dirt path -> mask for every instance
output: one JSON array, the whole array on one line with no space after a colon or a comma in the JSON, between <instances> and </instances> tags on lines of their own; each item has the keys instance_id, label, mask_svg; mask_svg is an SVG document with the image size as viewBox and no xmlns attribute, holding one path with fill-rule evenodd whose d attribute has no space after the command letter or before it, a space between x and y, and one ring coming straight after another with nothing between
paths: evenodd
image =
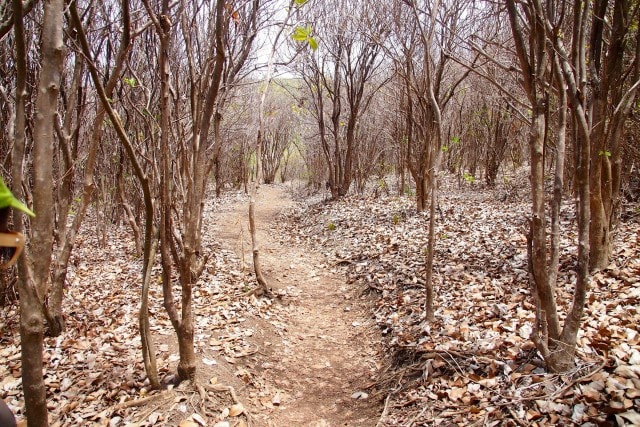
<instances>
[{"instance_id":1,"label":"dirt path","mask_svg":"<svg viewBox=\"0 0 640 427\"><path fill-rule=\"evenodd\" d=\"M349 289L340 273L332 269L320 255L300 245L292 244L281 236L284 225L277 222L277 214L293 204L284 188L273 186L260 186L256 207L256 216L263 269L270 286L275 294L282 295L273 302L287 306L279 320L257 325L261 332L256 337L259 352L250 361L260 381L282 392L272 403L257 409L254 420L259 426L351 426L375 426L380 415L380 405L362 394L355 398L371 380L375 367L375 330L365 313L365 301L359 298L355 290ZM248 230L248 203L239 201L216 218L219 239L224 247L233 251L240 257L244 256L251 270L250 241Z\"/></svg>"}]
</instances>

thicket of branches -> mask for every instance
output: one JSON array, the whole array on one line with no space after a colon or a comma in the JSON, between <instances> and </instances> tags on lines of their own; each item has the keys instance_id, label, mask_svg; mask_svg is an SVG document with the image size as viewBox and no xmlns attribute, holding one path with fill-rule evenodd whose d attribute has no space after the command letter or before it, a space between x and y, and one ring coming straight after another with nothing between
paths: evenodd
<instances>
[{"instance_id":1,"label":"thicket of branches","mask_svg":"<svg viewBox=\"0 0 640 427\"><path fill-rule=\"evenodd\" d=\"M525 165L531 168L530 266L538 313L535 343L552 371L571 367L590 270L605 267L611 250L611 239L624 197L637 199L638 135L636 98L640 81L638 5L628 0L492 2L410 0L382 3L359 1L294 1L288 6L272 0L172 2L168 0L37 2L16 0L0 5L0 169L15 195L37 211L33 221L14 214L11 228L29 235L29 244L16 270L0 274L0 298L18 289L23 320L23 353L29 357L41 349L43 336L64 334L64 292L68 265L80 227L90 215L104 246L112 224L128 224L144 260L140 322L146 371L153 386L159 387L145 301L156 254L161 261L164 301L180 343L179 379L194 379L192 287L208 262L200 247L204 198L232 187L242 188L261 173L266 182L299 180L315 190L328 189L334 199L352 192L389 191L415 196L417 211L430 211L425 316L434 317L430 275L435 239L433 225L439 178L445 171L469 182L498 186L502 172ZM577 199L579 224L578 285L568 321L561 327L553 293L558 265L558 216L564 199ZM290 36L277 45L275 86L265 104L261 151L255 149L264 55L276 27ZM38 375L42 361L33 360L35 372L23 380L26 396L29 425L45 425L44 386ZM296 9L291 22L282 22L287 7ZM180 296L173 296L173 281L180 283Z\"/></svg>"}]
</instances>

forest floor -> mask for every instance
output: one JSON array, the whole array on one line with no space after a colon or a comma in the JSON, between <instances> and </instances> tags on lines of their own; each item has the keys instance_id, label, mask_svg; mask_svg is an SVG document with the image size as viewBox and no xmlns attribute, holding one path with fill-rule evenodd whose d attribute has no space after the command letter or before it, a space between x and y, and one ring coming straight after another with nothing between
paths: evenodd
<instances>
[{"instance_id":1,"label":"forest floor","mask_svg":"<svg viewBox=\"0 0 640 427\"><path fill-rule=\"evenodd\" d=\"M196 426L375 426L382 410L379 400L369 399L365 387L370 387L378 367L376 349L380 343L379 332L370 317L369 298L361 296L363 287L346 286L344 272L331 265L317 252L287 235L281 214L295 205L284 186L261 186L257 196L256 219L262 266L271 291L268 297L247 296L255 285L248 222L248 196L235 192L208 204L204 229L205 253L210 257L205 271L194 288L194 302L198 389L185 383L164 392L149 392L143 369L137 323L141 264L124 225L101 249L94 229L84 229L70 267L66 331L61 337L45 339L46 379L52 426L92 425L127 426L165 425ZM21 418L24 410L21 389L17 307L3 308L5 316L0 322L0 395ZM178 357L177 341L162 305L160 285L151 289L151 324L158 355L158 368L165 383L171 382ZM156 283L160 272L158 266L154 270Z\"/></svg>"},{"instance_id":2,"label":"forest floor","mask_svg":"<svg viewBox=\"0 0 640 427\"><path fill-rule=\"evenodd\" d=\"M207 202L203 227L204 254L210 258L194 289L195 338L198 388L186 383L160 391L150 391L142 364L137 322L142 264L126 225L112 229L107 243L101 245L93 225L82 230L70 267L66 300L67 330L61 337L45 339L45 378L52 426L210 426L221 427L489 425L640 425L640 256L640 209L637 204L624 205L611 265L592 277L583 327L579 335L576 369L561 376L547 373L530 339L534 316L526 270L526 218L529 208L524 184L513 177L495 190L451 182L444 183L436 224L437 241L434 268L436 295L436 322L424 321L424 253L428 216L415 213L414 198L389 195L385 186L332 203L318 197L293 201L286 186L260 186L256 210L261 262L272 294L265 298L248 295L255 286L248 229L248 196L235 192ZM0 309L0 396L23 420L24 406L21 388L18 315L15 304ZM174 332L163 308L160 285L152 286L150 312L160 377L170 383L179 357ZM561 264L557 290L559 309L566 312L575 278L575 213L569 200L562 209ZM154 268L154 283L158 283L159 266Z\"/></svg>"}]
</instances>

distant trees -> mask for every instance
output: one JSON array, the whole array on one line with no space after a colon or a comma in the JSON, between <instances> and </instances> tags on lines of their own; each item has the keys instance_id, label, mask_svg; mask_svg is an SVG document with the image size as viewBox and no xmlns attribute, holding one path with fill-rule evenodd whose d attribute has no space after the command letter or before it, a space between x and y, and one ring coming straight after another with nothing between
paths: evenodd
<instances>
[{"instance_id":1,"label":"distant trees","mask_svg":"<svg viewBox=\"0 0 640 427\"><path fill-rule=\"evenodd\" d=\"M444 110L455 95L458 87L471 71L458 66L450 59L452 55L460 55L457 39L461 35L455 30L464 26L462 19L468 11L466 3L462 2L409 2L405 5L400 5L392 11L394 37L391 49L397 74L401 78L403 86L401 108L404 113L403 145L406 144L406 164L416 184L416 205L418 213L429 209L430 216L426 254L426 299L425 308L427 320L434 320L434 295L432 275L435 246L435 215L437 200L437 176L439 171L445 125Z\"/></svg>"},{"instance_id":2,"label":"distant trees","mask_svg":"<svg viewBox=\"0 0 640 427\"><path fill-rule=\"evenodd\" d=\"M301 57L300 69L306 88L305 98L309 100L309 108L316 122L320 144L326 165L328 185L333 198L346 195L354 179L356 159L359 154L359 140L357 133L360 120L369 107L373 97L386 77L382 72L382 47L387 31L382 24L381 13L375 3L356 1L333 1L308 5L312 14L309 18L317 29L319 49Z\"/></svg>"},{"instance_id":3,"label":"distant trees","mask_svg":"<svg viewBox=\"0 0 640 427\"><path fill-rule=\"evenodd\" d=\"M294 135L297 127L295 121L295 117L292 113L293 99L279 94L274 89L268 97L269 101L265 107L265 126L263 138L262 157L262 171L264 183L270 184L275 182L277 172L285 165L281 162L286 159L284 155L286 150L292 148Z\"/></svg>"}]
</instances>

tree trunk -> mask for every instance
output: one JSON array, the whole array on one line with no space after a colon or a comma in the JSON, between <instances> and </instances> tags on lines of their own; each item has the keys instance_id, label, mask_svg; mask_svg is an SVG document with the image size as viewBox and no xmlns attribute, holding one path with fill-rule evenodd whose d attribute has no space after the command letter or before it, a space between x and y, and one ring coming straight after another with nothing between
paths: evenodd
<instances>
[{"instance_id":1,"label":"tree trunk","mask_svg":"<svg viewBox=\"0 0 640 427\"><path fill-rule=\"evenodd\" d=\"M44 349L43 345L45 320L42 311L42 307L38 297L35 293L36 284L30 280L26 283L24 278L20 279L20 302L21 318L20 322L22 387L24 392L27 422L30 427L39 427L48 426L48 415L46 397L46 389L44 383L42 370L44 362L42 357Z\"/></svg>"},{"instance_id":2,"label":"tree trunk","mask_svg":"<svg viewBox=\"0 0 640 427\"><path fill-rule=\"evenodd\" d=\"M179 324L176 329L178 341L179 353L180 358L177 369L178 376L180 380L188 380L192 382L195 380L196 366L194 343L193 311L192 308L192 292L193 286L191 278L191 260L193 256L185 255L181 264L180 278L181 290L181 316Z\"/></svg>"},{"instance_id":3,"label":"tree trunk","mask_svg":"<svg viewBox=\"0 0 640 427\"><path fill-rule=\"evenodd\" d=\"M93 82L103 107L110 119L118 138L125 150L134 170L136 176L142 188L145 211L145 232L143 276L143 287L142 306L145 306L144 298L148 288L149 278L145 276L151 272L150 266L153 246L153 231L154 213L150 182L139 161L119 116L113 108L103 85L92 57L91 50L87 41L77 9L76 3L72 3L69 8L72 24L77 32L81 47L87 61L88 68ZM123 0L122 5L123 43L123 53L128 48L130 37L129 4L127 0ZM143 359L153 353L153 347L150 337L150 333L146 330L143 339L146 346L143 350ZM157 374L155 370L148 373L152 386L158 386ZM139 320L141 326L148 327L143 314ZM145 368L154 368L155 360L152 364L145 360Z\"/></svg>"},{"instance_id":4,"label":"tree trunk","mask_svg":"<svg viewBox=\"0 0 640 427\"><path fill-rule=\"evenodd\" d=\"M32 223L32 235L28 249L19 262L19 280L22 368L22 381L25 398L26 416L30 427L48 426L46 392L42 372L43 365L44 303L49 287L54 222L53 213L53 151L54 127L64 54L62 33L64 4L63 0L52 0L44 4L41 44L42 60L38 89L33 137L34 142L33 155L33 184L34 210L38 215ZM16 85L17 100L13 174L15 187L22 187L25 132L26 126L24 97L26 93L25 79L26 75L26 57L21 0L15 0L13 4L16 39L16 58L18 74ZM13 217L17 231L22 230L22 216L17 212Z\"/></svg>"},{"instance_id":5,"label":"tree trunk","mask_svg":"<svg viewBox=\"0 0 640 427\"><path fill-rule=\"evenodd\" d=\"M428 190L426 184L427 179L421 176L417 176L414 180L416 185L416 208L418 213L422 213L427 209L428 205Z\"/></svg>"},{"instance_id":6,"label":"tree trunk","mask_svg":"<svg viewBox=\"0 0 640 427\"><path fill-rule=\"evenodd\" d=\"M67 228L69 212L73 199L73 183L76 171L75 161L71 146L73 135L79 131L79 124L73 132L73 117L78 104L78 93L83 70L83 60L81 56L76 55L72 80L62 126L56 124L55 128L58 135L59 144L58 155L60 164L57 168L67 172L61 177L55 177L60 180L56 197L56 209L58 213L55 226L57 232L55 240L57 251L53 265L51 293L47 303L47 320L48 326L47 335L57 337L65 330L65 321L62 308L64 293L64 287L67 271L68 262L75 239L75 230Z\"/></svg>"},{"instance_id":7,"label":"tree trunk","mask_svg":"<svg viewBox=\"0 0 640 427\"><path fill-rule=\"evenodd\" d=\"M272 79L274 68L274 59L278 41L284 30L293 10L293 2L290 2L287 14L273 42L268 60L267 70L264 87L261 96L258 111L258 126L255 145L256 161L255 169L256 173L256 177L251 187L249 209L249 220L252 248L253 261L258 287L254 293L257 295L269 294L268 284L262 272L259 254L259 246L255 221L255 201L262 168L261 166L263 143L265 101Z\"/></svg>"},{"instance_id":8,"label":"tree trunk","mask_svg":"<svg viewBox=\"0 0 640 427\"><path fill-rule=\"evenodd\" d=\"M427 252L425 265L426 273L425 279L426 287L426 300L425 305L426 319L431 322L435 320L434 294L433 279L433 264L435 249L435 217L437 201L437 189L435 183L431 185L430 210L430 216L429 220Z\"/></svg>"}]
</instances>

